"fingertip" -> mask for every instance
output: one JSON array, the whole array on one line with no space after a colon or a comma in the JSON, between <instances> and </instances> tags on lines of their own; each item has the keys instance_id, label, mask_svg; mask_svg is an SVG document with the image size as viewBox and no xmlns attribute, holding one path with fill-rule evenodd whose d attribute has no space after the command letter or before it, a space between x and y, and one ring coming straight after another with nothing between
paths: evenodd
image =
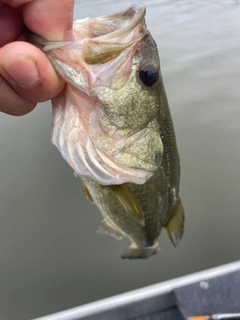
<instances>
[{"instance_id":1,"label":"fingertip","mask_svg":"<svg viewBox=\"0 0 240 320\"><path fill-rule=\"evenodd\" d=\"M24 21L27 27L32 31L49 40L63 40L66 32L72 29L73 13L74 4L74 0L63 0L59 1L45 0L37 0L28 2L24 6L23 15Z\"/></svg>"}]
</instances>

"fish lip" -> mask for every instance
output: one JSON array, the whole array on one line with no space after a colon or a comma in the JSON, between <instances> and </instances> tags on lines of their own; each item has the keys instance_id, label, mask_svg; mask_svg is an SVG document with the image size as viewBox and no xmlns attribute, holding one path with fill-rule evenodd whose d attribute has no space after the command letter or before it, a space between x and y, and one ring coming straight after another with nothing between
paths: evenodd
<instances>
[{"instance_id":1,"label":"fish lip","mask_svg":"<svg viewBox=\"0 0 240 320\"><path fill-rule=\"evenodd\" d=\"M104 40L105 41L111 40L113 38L117 38L127 33L131 30L132 30L143 20L146 13L146 9L145 5L141 4L134 4L125 10L117 13L99 18L99 20L108 20L112 18L113 21L117 16L121 17L122 15L122 20L124 20L124 16L128 16L128 13L132 13L132 17L131 22L126 25L128 26L122 27L121 27L115 31L106 34L101 36L97 37L100 41Z\"/></svg>"},{"instance_id":2,"label":"fish lip","mask_svg":"<svg viewBox=\"0 0 240 320\"><path fill-rule=\"evenodd\" d=\"M83 60L88 64L101 64L109 61L120 55L120 53L130 47L135 45L141 41L147 33L144 17L145 17L146 9L144 5L140 4L130 6L127 10L111 15L94 19L89 24L88 28L90 29L88 35L82 42L82 50ZM98 22L102 26L108 28L107 32L100 36L90 25ZM75 26L73 25L73 35Z\"/></svg>"}]
</instances>

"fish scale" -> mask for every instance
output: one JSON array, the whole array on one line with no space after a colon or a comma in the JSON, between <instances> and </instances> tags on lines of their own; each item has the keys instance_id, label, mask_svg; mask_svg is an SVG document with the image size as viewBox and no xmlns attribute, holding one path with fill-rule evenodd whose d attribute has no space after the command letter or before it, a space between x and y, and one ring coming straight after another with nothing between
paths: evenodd
<instances>
[{"instance_id":1,"label":"fish scale","mask_svg":"<svg viewBox=\"0 0 240 320\"><path fill-rule=\"evenodd\" d=\"M53 119L52 140L64 158L82 180L84 190L88 199L98 207L104 218L99 230L120 239L126 237L132 242L130 246L121 257L131 259L146 258L156 253L159 249L158 239L163 227L167 229L171 241L176 246L183 234L184 213L179 194L180 164L173 125L161 74L157 46L146 26L145 19L145 6L136 3L126 10L109 16L92 19L82 19L74 22L73 29L68 35L72 35L72 40L59 42L49 41L26 31L26 38L31 42L41 47L58 73L67 83L66 87L53 101Z\"/></svg>"}]
</instances>

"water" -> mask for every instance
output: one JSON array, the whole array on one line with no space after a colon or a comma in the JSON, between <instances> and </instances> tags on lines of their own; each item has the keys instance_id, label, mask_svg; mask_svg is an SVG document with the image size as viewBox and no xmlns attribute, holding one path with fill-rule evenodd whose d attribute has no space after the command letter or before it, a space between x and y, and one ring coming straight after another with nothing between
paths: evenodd
<instances>
[{"instance_id":1,"label":"water","mask_svg":"<svg viewBox=\"0 0 240 320\"><path fill-rule=\"evenodd\" d=\"M0 319L29 319L66 309L99 299L229 262L239 259L240 225L239 203L240 175L239 165L240 161L240 110L239 106L240 52L239 36L240 24L240 2L235 0L197 1L152 1L141 1L147 5L147 24L159 47L162 71L176 132L181 161L181 181L180 192L186 214L186 222L184 238L177 248L173 248L165 232L161 236L162 250L155 256L145 261L128 261L120 259L120 255L129 242L116 240L96 233L101 217L97 209L85 199L79 180L74 178L71 170L50 142L51 111L50 103L41 104L28 116L17 118L1 114L0 119L0 188L0 201L1 205L0 220ZM111 13L127 8L134 1L76 1L75 17L97 16Z\"/></svg>"}]
</instances>

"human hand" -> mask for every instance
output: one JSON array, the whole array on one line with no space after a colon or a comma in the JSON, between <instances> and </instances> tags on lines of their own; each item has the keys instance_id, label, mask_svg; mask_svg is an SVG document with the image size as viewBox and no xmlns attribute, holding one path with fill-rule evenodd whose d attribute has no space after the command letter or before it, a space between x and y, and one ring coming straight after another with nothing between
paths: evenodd
<instances>
[{"instance_id":1,"label":"human hand","mask_svg":"<svg viewBox=\"0 0 240 320\"><path fill-rule=\"evenodd\" d=\"M13 115L23 115L33 110L38 102L49 100L58 94L64 88L64 81L57 75L46 56L41 50L30 44L24 41L22 33L24 26L33 32L49 40L63 40L65 32L71 29L72 24L74 0L63 0L59 1L53 0L2 0L0 3L0 103L0 111Z\"/></svg>"}]
</instances>

